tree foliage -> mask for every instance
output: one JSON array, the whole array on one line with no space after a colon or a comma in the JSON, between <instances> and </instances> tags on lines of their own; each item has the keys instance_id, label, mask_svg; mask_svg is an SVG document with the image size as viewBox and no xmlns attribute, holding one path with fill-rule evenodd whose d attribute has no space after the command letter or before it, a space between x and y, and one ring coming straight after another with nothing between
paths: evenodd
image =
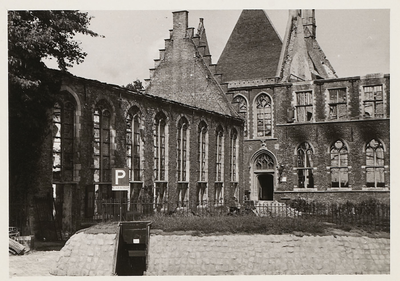
<instances>
[{"instance_id":1,"label":"tree foliage","mask_svg":"<svg viewBox=\"0 0 400 281\"><path fill-rule=\"evenodd\" d=\"M59 91L61 74L74 64L82 63L87 54L81 50L80 43L74 40L74 36L79 33L92 36L100 36L88 28L91 18L88 14L77 11L8 11L8 77L9 91L8 95L9 101L9 158L10 202L18 200L29 192L33 193L41 151L42 143L49 131L49 124L50 118L49 111L54 103L54 94ZM49 70L42 60L46 58L55 58L61 71Z\"/></svg>"}]
</instances>

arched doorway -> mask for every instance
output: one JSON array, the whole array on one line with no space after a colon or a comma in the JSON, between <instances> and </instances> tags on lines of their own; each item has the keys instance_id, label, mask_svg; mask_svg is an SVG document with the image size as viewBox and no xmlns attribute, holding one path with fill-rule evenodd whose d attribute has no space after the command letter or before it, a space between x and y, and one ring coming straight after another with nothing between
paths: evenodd
<instances>
[{"instance_id":1,"label":"arched doorway","mask_svg":"<svg viewBox=\"0 0 400 281\"><path fill-rule=\"evenodd\" d=\"M261 200L272 201L274 198L275 174L275 162L273 158L269 153L264 152L258 154L255 158L252 168L253 175L253 179L251 196L251 200Z\"/></svg>"}]
</instances>

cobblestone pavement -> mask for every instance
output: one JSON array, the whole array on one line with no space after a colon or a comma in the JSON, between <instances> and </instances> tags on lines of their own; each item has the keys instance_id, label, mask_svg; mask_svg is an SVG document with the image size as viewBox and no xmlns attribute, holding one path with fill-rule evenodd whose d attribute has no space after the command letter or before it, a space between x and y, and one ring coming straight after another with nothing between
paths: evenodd
<instances>
[{"instance_id":1,"label":"cobblestone pavement","mask_svg":"<svg viewBox=\"0 0 400 281\"><path fill-rule=\"evenodd\" d=\"M278 275L349 274L390 274L390 240L383 238L353 237L339 236L309 236L299 237L292 235L234 235L206 236L200 237L184 235L153 235L150 241L149 266L146 275L248 275L252 274L261 275Z\"/></svg>"}]
</instances>

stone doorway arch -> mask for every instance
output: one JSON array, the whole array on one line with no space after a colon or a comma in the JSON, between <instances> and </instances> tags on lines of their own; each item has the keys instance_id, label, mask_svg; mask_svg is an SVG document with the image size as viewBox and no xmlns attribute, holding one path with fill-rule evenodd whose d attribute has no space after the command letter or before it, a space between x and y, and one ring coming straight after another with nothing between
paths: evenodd
<instances>
[{"instance_id":1,"label":"stone doorway arch","mask_svg":"<svg viewBox=\"0 0 400 281\"><path fill-rule=\"evenodd\" d=\"M251 181L250 200L257 201L270 201L274 200L274 192L276 184L276 157L269 151L264 149L259 151L254 154L251 160Z\"/></svg>"}]
</instances>

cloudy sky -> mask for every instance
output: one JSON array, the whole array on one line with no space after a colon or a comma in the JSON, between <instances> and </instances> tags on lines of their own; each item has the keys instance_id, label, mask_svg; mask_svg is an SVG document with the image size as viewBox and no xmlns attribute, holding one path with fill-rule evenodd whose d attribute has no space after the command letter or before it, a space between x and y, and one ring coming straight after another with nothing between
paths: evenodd
<instances>
[{"instance_id":1,"label":"cloudy sky","mask_svg":"<svg viewBox=\"0 0 400 281\"><path fill-rule=\"evenodd\" d=\"M82 49L88 53L84 63L69 69L72 74L83 77L113 84L124 85L138 79L143 80L149 77L149 69L154 66L153 60L159 57L158 50L164 48L164 39L169 38L169 31L172 27L172 10L88 10L89 15L93 16L90 27L94 31L105 36L105 38L84 36L77 36L76 39L81 42ZM389 54L390 40L390 9L382 9L320 10L316 9L317 40L340 77L364 75L368 73L390 73L390 59ZM241 10L189 10L189 27L198 27L199 18L203 18L211 51L213 63L216 63L240 15ZM288 10L265 10L279 35L283 40L288 17ZM52 66L51 62L47 65Z\"/></svg>"}]
</instances>

